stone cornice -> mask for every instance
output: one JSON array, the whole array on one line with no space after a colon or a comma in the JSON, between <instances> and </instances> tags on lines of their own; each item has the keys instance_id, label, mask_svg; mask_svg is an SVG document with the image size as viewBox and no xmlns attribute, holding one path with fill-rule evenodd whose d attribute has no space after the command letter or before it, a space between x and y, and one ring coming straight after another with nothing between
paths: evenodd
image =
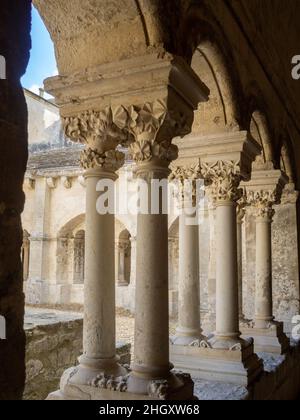
<instances>
[{"instance_id":1,"label":"stone cornice","mask_svg":"<svg viewBox=\"0 0 300 420\"><path fill-rule=\"evenodd\" d=\"M273 206L280 203L283 190L288 181L288 177L280 170L256 170L252 172L251 180L241 184L246 193L247 201L255 210L256 216L260 218L266 218L271 221L274 214Z\"/></svg>"},{"instance_id":2,"label":"stone cornice","mask_svg":"<svg viewBox=\"0 0 300 420\"><path fill-rule=\"evenodd\" d=\"M198 159L207 164L211 165L219 161L228 162L228 161L239 162L240 166L240 174L242 179L249 179L252 163L257 155L261 152L261 148L259 145L247 131L238 131L234 132L229 132L219 133L215 135L201 135L192 133L181 139L176 139L173 143L179 147L179 160L185 160L194 161Z\"/></svg>"},{"instance_id":3,"label":"stone cornice","mask_svg":"<svg viewBox=\"0 0 300 420\"><path fill-rule=\"evenodd\" d=\"M157 56L155 53L114 63L105 64L81 73L76 73L67 77L61 76L50 78L45 81L46 90L56 98L56 102L60 107L62 117L73 116L89 109L100 110L110 106L115 107L120 105L127 106L135 105L140 106L145 102L145 98L150 102L163 98L168 97L170 90L183 99L190 108L197 109L199 102L208 101L209 90L201 81L188 64L181 58L166 54Z\"/></svg>"}]
</instances>

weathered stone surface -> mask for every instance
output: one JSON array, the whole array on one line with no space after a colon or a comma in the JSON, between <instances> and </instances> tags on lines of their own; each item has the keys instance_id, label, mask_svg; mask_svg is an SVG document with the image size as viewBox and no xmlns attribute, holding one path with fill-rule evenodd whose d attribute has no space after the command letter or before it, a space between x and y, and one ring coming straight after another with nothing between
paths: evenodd
<instances>
[{"instance_id":1,"label":"weathered stone surface","mask_svg":"<svg viewBox=\"0 0 300 420\"><path fill-rule=\"evenodd\" d=\"M0 55L5 56L7 80L0 80L0 315L5 317L6 321L7 340L0 340L0 399L17 399L21 398L24 386L25 374L25 339L23 328L24 297L22 291L22 272L20 256L22 241L22 233L20 216L24 205L24 195L22 191L23 176L26 168L27 154L27 114L24 96L19 81L20 77L24 74L29 56L30 40L29 36L30 24L30 9L31 1L3 0L1 4L0 17Z\"/></svg>"},{"instance_id":2,"label":"weathered stone surface","mask_svg":"<svg viewBox=\"0 0 300 420\"><path fill-rule=\"evenodd\" d=\"M31 328L27 323L26 334L26 385L23 398L26 400L44 400L52 392L59 388L60 379L64 371L70 367L78 364L77 360L82 352L82 333L83 323L82 319L75 319L67 321L59 322L55 319L62 317L56 316L52 322L50 314L50 319L45 318L45 314L42 316L46 319L42 319L41 315L37 315L36 320L31 318L32 322L46 325L33 325ZM117 353L122 364L130 364L130 345L122 344L117 344ZM75 318L71 315L70 318Z\"/></svg>"}]
</instances>

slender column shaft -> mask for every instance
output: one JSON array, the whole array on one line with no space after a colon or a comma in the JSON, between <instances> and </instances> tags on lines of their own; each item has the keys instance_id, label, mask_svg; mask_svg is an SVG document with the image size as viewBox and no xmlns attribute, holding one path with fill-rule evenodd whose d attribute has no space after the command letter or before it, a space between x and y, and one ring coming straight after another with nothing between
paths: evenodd
<instances>
[{"instance_id":1,"label":"slender column shaft","mask_svg":"<svg viewBox=\"0 0 300 420\"><path fill-rule=\"evenodd\" d=\"M109 172L99 169L91 169L86 172L86 206L85 267L84 302L83 352L80 358L80 370L76 382L86 383L99 372L114 375L122 375L126 371L118 365L116 355L115 310L115 245L114 241L115 235L115 220L113 214L100 215L97 210L96 205L101 193L97 192L97 184L102 179L110 179L115 181L117 177L114 172Z\"/></svg>"},{"instance_id":2,"label":"slender column shaft","mask_svg":"<svg viewBox=\"0 0 300 420\"><path fill-rule=\"evenodd\" d=\"M85 279L85 306L84 329L84 354L86 358L93 359L110 359L115 357L115 302L114 269L115 265L114 256L114 215L109 214L103 215L99 215L96 208L96 202L99 195L96 190L97 183L104 176L96 171L88 171L86 177L86 234Z\"/></svg>"},{"instance_id":3,"label":"slender column shaft","mask_svg":"<svg viewBox=\"0 0 300 420\"><path fill-rule=\"evenodd\" d=\"M233 202L218 202L216 210L216 294L216 338L218 342L216 346L226 346L226 341L237 341L240 335L239 330L238 307L238 282L237 259L237 235L236 212L236 204Z\"/></svg>"},{"instance_id":4,"label":"slender column shaft","mask_svg":"<svg viewBox=\"0 0 300 420\"><path fill-rule=\"evenodd\" d=\"M239 319L242 320L244 319L243 308L243 267L242 260L243 254L242 250L243 242L242 243L243 236L242 232L243 228L243 221L238 214L237 227L237 250L238 272L238 288L239 310Z\"/></svg>"},{"instance_id":5,"label":"slender column shaft","mask_svg":"<svg viewBox=\"0 0 300 420\"><path fill-rule=\"evenodd\" d=\"M200 338L201 334L200 325L200 301L199 268L199 229L198 225L189 225L188 218L183 210L179 220L179 295L178 326L175 341L176 344L189 344Z\"/></svg>"},{"instance_id":6,"label":"slender column shaft","mask_svg":"<svg viewBox=\"0 0 300 420\"><path fill-rule=\"evenodd\" d=\"M268 216L263 217L259 216L256 221L256 284L255 307L255 326L258 328L267 328L268 324L274 319L273 314L272 291L272 260L271 237L271 218Z\"/></svg>"},{"instance_id":7,"label":"slender column shaft","mask_svg":"<svg viewBox=\"0 0 300 420\"><path fill-rule=\"evenodd\" d=\"M216 326L216 210L214 205L210 204L208 205L209 218L210 231L209 238L209 254L208 277L208 308L207 323L208 333L212 333L215 332Z\"/></svg>"},{"instance_id":8,"label":"slender column shaft","mask_svg":"<svg viewBox=\"0 0 300 420\"><path fill-rule=\"evenodd\" d=\"M168 377L170 369L169 356L169 322L168 299L168 214L162 214L161 208L159 214L139 214L137 222L137 252L136 305L135 336L135 350L132 377L135 381L131 381L131 390L140 393L147 392L148 381ZM151 191L151 180L168 178L169 170L164 168L153 170L151 163L143 165L136 174L148 182L149 192ZM149 209L151 206L151 194L149 194ZM141 378L141 383L136 380Z\"/></svg>"}]
</instances>

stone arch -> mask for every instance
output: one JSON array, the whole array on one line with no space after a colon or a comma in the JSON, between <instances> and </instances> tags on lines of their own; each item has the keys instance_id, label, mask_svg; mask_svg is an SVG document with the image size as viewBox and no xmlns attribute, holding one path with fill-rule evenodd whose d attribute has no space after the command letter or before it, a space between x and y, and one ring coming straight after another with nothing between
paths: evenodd
<instances>
[{"instance_id":1,"label":"stone arch","mask_svg":"<svg viewBox=\"0 0 300 420\"><path fill-rule=\"evenodd\" d=\"M175 49L174 35L179 21L180 14L168 13L170 9L174 12L174 2L180 7L181 0L164 0L164 2L153 0L104 0L100 2L93 0L75 0L68 2L61 0L34 0L33 3L38 10L47 28L54 43L59 73L63 75L94 67L101 64L122 60L147 54L158 46L163 45L170 51ZM86 45L90 46L86 50Z\"/></svg>"},{"instance_id":2,"label":"stone arch","mask_svg":"<svg viewBox=\"0 0 300 420\"><path fill-rule=\"evenodd\" d=\"M77 227L85 223L85 214L80 214L74 217L62 226L58 231L57 238L68 236L73 233L73 232L76 228Z\"/></svg>"},{"instance_id":3,"label":"stone arch","mask_svg":"<svg viewBox=\"0 0 300 420\"><path fill-rule=\"evenodd\" d=\"M255 110L252 114L249 126L250 132L253 138L261 145L262 149L261 155L257 158L257 162L264 163L271 162L275 163L274 148L272 141L273 137L270 130L268 120L265 114L259 110Z\"/></svg>"},{"instance_id":4,"label":"stone arch","mask_svg":"<svg viewBox=\"0 0 300 420\"><path fill-rule=\"evenodd\" d=\"M195 114L195 119L193 131L197 131L202 130L206 133L214 133L218 131L223 132L227 130L232 130L238 127L238 118L237 103L234 97L234 93L232 89L232 84L223 59L221 52L215 43L208 40L201 43L197 48L194 53L191 64L193 69L210 89L210 97L208 102L200 104L198 110Z\"/></svg>"},{"instance_id":5,"label":"stone arch","mask_svg":"<svg viewBox=\"0 0 300 420\"><path fill-rule=\"evenodd\" d=\"M195 72L198 73L211 90L211 95L210 100L214 100L219 102L219 108L218 113L213 117L225 123L226 128L231 130L240 129L245 129L246 124L245 117L245 103L242 85L232 53L232 48L223 29L224 25L216 20L212 9L206 5L193 2L192 1L186 9L181 28L181 36L183 43L181 46L181 53L192 66ZM193 62L199 52L202 57L202 70L194 67ZM211 106L207 102L206 106Z\"/></svg>"},{"instance_id":6,"label":"stone arch","mask_svg":"<svg viewBox=\"0 0 300 420\"><path fill-rule=\"evenodd\" d=\"M297 184L296 165L296 164L293 152L293 148L291 140L289 135L287 133L281 136L280 137L280 148L279 146L280 152L280 158L279 156L280 161L279 163L280 167L286 174L289 178L289 182L292 183Z\"/></svg>"},{"instance_id":7,"label":"stone arch","mask_svg":"<svg viewBox=\"0 0 300 420\"><path fill-rule=\"evenodd\" d=\"M80 228L84 224L85 220L85 214L81 214L76 216L59 229L57 236L56 264L56 278L57 284L72 284L74 281L75 255L74 254L75 241L74 234L76 234L76 229Z\"/></svg>"}]
</instances>

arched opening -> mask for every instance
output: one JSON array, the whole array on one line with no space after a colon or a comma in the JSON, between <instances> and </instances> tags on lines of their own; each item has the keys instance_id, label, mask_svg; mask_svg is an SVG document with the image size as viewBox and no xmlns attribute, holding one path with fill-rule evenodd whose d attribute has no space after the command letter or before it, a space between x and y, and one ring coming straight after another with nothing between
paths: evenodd
<instances>
[{"instance_id":1,"label":"arched opening","mask_svg":"<svg viewBox=\"0 0 300 420\"><path fill-rule=\"evenodd\" d=\"M272 164L275 160L274 155L274 151L273 153L274 148L272 145L272 140L266 116L260 111L255 110L252 115L250 125L250 132L254 139L259 143L262 148L261 155L257 157L256 162L257 165L261 164L268 163Z\"/></svg>"},{"instance_id":2,"label":"arched opening","mask_svg":"<svg viewBox=\"0 0 300 420\"><path fill-rule=\"evenodd\" d=\"M193 128L193 132L208 134L213 134L227 131L231 131L239 128L239 114L238 105L231 78L231 74L227 70L223 55L221 51L215 43L209 40L201 42L197 47L192 58L191 66L195 72L204 82L210 89L210 97L208 102L200 104L196 113Z\"/></svg>"}]
</instances>

